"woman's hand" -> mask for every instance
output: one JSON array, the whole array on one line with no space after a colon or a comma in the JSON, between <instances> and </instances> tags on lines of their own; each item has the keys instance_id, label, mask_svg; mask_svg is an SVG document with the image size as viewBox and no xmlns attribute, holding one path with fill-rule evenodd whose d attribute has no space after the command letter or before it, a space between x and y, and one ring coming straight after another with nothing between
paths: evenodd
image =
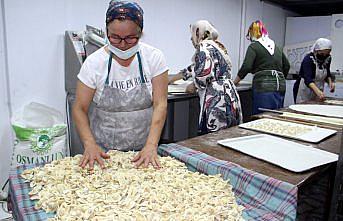
<instances>
[{"instance_id":1,"label":"woman's hand","mask_svg":"<svg viewBox=\"0 0 343 221\"><path fill-rule=\"evenodd\" d=\"M325 100L325 96L323 92L319 90L317 93L317 96L320 101L324 101Z\"/></svg>"},{"instance_id":2,"label":"woman's hand","mask_svg":"<svg viewBox=\"0 0 343 221\"><path fill-rule=\"evenodd\" d=\"M76 98L75 102L73 106L73 118L75 122L78 132L84 146L85 151L81 160L79 164L84 169L88 163L90 171L94 168L94 164L95 160L103 169L104 167L104 163L103 158L109 158L109 155L103 152L100 147L96 143L94 137L90 128L88 114L89 106L91 103L94 96L95 90L82 83L80 80L77 84L76 94Z\"/></svg>"},{"instance_id":3,"label":"woman's hand","mask_svg":"<svg viewBox=\"0 0 343 221\"><path fill-rule=\"evenodd\" d=\"M192 93L193 95L196 91L196 88L194 83L192 83L188 85L187 86L185 91L188 93Z\"/></svg>"},{"instance_id":4,"label":"woman's hand","mask_svg":"<svg viewBox=\"0 0 343 221\"><path fill-rule=\"evenodd\" d=\"M82 158L79 165L83 168L85 168L88 163L89 165L89 169L92 170L93 170L94 166L94 163L97 162L103 170L104 166L104 160L102 159L108 159L110 156L101 150L101 148L96 144L91 144L89 145L85 145L85 150Z\"/></svg>"},{"instance_id":5,"label":"woman's hand","mask_svg":"<svg viewBox=\"0 0 343 221\"><path fill-rule=\"evenodd\" d=\"M157 169L161 168L160 161L159 163L157 152L157 146L155 145L150 144L146 144L144 148L132 159L132 161L135 165L135 168L139 168L142 164L143 168L146 168L151 163L154 168Z\"/></svg>"},{"instance_id":6,"label":"woman's hand","mask_svg":"<svg viewBox=\"0 0 343 221\"><path fill-rule=\"evenodd\" d=\"M335 83L331 81L330 81L329 85L330 89L330 91L332 94L335 90Z\"/></svg>"},{"instance_id":7,"label":"woman's hand","mask_svg":"<svg viewBox=\"0 0 343 221\"><path fill-rule=\"evenodd\" d=\"M317 97L316 99L318 99L320 101L324 101L325 97L324 92L317 87L315 83L311 82L310 84L309 82L309 88L311 88L314 93L315 93Z\"/></svg>"},{"instance_id":8,"label":"woman's hand","mask_svg":"<svg viewBox=\"0 0 343 221\"><path fill-rule=\"evenodd\" d=\"M233 82L235 85L236 86L238 86L240 81L241 81L240 77L238 76L237 75Z\"/></svg>"}]
</instances>

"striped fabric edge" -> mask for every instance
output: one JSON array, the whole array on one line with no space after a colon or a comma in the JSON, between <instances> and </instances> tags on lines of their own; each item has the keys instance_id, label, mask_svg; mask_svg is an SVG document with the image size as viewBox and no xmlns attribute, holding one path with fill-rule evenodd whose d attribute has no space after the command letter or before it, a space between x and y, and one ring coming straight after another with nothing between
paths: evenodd
<instances>
[{"instance_id":1,"label":"striped fabric edge","mask_svg":"<svg viewBox=\"0 0 343 221\"><path fill-rule=\"evenodd\" d=\"M197 171L211 175L221 173L224 180L228 180L232 186L238 203L246 208L243 212L243 218L246 220L296 220L297 196L297 192L298 190L296 186L255 172L242 167L234 163L217 159L204 153L173 143L171 144L164 144L160 145L158 151L161 156L170 156L175 158L180 161L184 162L191 171Z\"/></svg>"},{"instance_id":2,"label":"striped fabric edge","mask_svg":"<svg viewBox=\"0 0 343 221\"><path fill-rule=\"evenodd\" d=\"M51 213L47 213L43 210L38 210L34 208L36 202L29 199L29 193L31 190L29 183L24 180L20 175L24 170L34 168L38 166L42 166L42 164L33 164L31 165L23 165L13 169L10 172L10 179L9 183L10 195L10 200L12 204L13 212L13 216L16 221L35 221L46 220L50 217L55 216Z\"/></svg>"}]
</instances>

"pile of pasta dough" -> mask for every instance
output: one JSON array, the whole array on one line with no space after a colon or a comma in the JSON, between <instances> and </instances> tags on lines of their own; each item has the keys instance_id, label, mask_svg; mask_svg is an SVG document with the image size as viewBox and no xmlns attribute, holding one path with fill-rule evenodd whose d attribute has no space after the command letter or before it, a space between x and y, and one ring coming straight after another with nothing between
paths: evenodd
<instances>
[{"instance_id":1,"label":"pile of pasta dough","mask_svg":"<svg viewBox=\"0 0 343 221\"><path fill-rule=\"evenodd\" d=\"M131 152L109 151L110 159L105 161L105 169L102 169L96 164L93 171L79 167L79 162L82 156L69 157L55 161L42 167L26 170L20 175L29 182L32 189L29 193L31 200L36 200L35 208L56 213L56 215L48 221L56 221L60 220L67 221L84 220L111 221L116 220L125 221L135 220L139 221L182 220L188 221L193 220L202 221L217 220L242 220L242 213L243 207L237 204L230 184L218 175L212 176L189 171L184 164L170 157L159 157L162 168L157 170L152 167L135 169L131 161L135 153Z\"/></svg>"}]
</instances>

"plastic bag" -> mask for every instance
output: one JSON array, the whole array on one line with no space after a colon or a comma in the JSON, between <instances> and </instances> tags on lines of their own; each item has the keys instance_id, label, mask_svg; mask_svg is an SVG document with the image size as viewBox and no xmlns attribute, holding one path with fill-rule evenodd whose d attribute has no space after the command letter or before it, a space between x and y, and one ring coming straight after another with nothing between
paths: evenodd
<instances>
[{"instance_id":1,"label":"plastic bag","mask_svg":"<svg viewBox=\"0 0 343 221\"><path fill-rule=\"evenodd\" d=\"M11 122L13 128L16 136L16 139L14 147L14 152L12 160L12 166L16 166L39 163L46 163L67 156L66 130L67 126L64 122L63 116L59 111L39 103L32 102L24 107L13 115Z\"/></svg>"}]
</instances>

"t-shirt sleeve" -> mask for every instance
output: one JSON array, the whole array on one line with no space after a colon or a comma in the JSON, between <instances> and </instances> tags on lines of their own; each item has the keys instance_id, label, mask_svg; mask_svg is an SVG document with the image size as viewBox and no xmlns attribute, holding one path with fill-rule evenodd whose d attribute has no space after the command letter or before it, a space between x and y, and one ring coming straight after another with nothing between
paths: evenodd
<instances>
[{"instance_id":1,"label":"t-shirt sleeve","mask_svg":"<svg viewBox=\"0 0 343 221\"><path fill-rule=\"evenodd\" d=\"M89 60L86 59L82 66L78 75L77 76L79 80L87 86L93 89L96 89L96 77L95 70L92 70Z\"/></svg>"},{"instance_id":2,"label":"t-shirt sleeve","mask_svg":"<svg viewBox=\"0 0 343 221\"><path fill-rule=\"evenodd\" d=\"M169 69L167 65L166 60L163 54L160 50L156 49L154 52L153 56L152 54L151 65L151 76L152 78L161 74L169 70Z\"/></svg>"}]
</instances>

